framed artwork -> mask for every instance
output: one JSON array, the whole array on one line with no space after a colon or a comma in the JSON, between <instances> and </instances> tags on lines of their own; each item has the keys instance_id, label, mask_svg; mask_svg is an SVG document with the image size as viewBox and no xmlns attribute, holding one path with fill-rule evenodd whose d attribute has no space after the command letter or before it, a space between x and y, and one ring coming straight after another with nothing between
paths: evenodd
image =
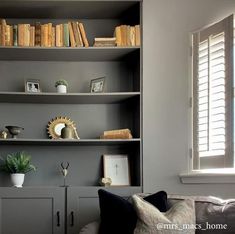
<instances>
[{"instance_id":1,"label":"framed artwork","mask_svg":"<svg viewBox=\"0 0 235 234\"><path fill-rule=\"evenodd\" d=\"M90 88L90 92L93 93L97 93L104 92L105 78L106 77L102 77L98 78L91 80Z\"/></svg>"},{"instance_id":2,"label":"framed artwork","mask_svg":"<svg viewBox=\"0 0 235 234\"><path fill-rule=\"evenodd\" d=\"M40 85L40 80L32 79L28 79L26 80L25 81L25 92L36 93L37 93L41 92Z\"/></svg>"},{"instance_id":3,"label":"framed artwork","mask_svg":"<svg viewBox=\"0 0 235 234\"><path fill-rule=\"evenodd\" d=\"M129 186L130 184L130 177L129 164L128 155L103 155L103 159L104 177L107 178L111 178L112 181L111 186Z\"/></svg>"}]
</instances>

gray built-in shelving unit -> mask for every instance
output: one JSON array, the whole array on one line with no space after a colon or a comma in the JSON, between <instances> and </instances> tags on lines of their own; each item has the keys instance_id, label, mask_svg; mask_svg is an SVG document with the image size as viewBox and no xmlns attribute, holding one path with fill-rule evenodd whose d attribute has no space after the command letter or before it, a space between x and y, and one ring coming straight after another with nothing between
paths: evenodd
<instances>
[{"instance_id":1,"label":"gray built-in shelving unit","mask_svg":"<svg viewBox=\"0 0 235 234\"><path fill-rule=\"evenodd\" d=\"M67 182L72 191L83 191L83 198L92 193L94 198L99 188L99 180L102 176L102 154L128 154L130 163L131 186L116 188L115 192L126 196L142 191L142 103L142 47L82 48L0 47L0 131L7 125L17 125L25 128L19 139L0 139L0 153L2 157L8 153L24 150L32 155L33 162L37 167L37 172L27 174L24 186L30 188L57 187L63 184L60 168L60 162L70 162L69 172ZM45 22L51 22L55 24L76 20L83 22L91 46L95 37L113 36L114 29L117 25L126 24L131 25L142 24L142 0L119 1L99 0L86 1L74 0L70 1L62 0L57 1L51 0L2 0L0 4L0 18L5 18L9 24ZM81 141L75 141L50 140L47 135L46 128L48 122L58 116L67 116L75 122ZM134 138L129 140L100 140L99 137L103 131L117 128L129 128L132 132ZM42 93L33 94L24 92L24 79L40 79ZM106 76L106 85L104 93L89 93L91 79ZM69 83L68 94L56 94L54 86L55 81L62 78L66 79ZM0 184L2 188L10 185L8 176L1 173L0 178ZM84 224L86 220L82 220L76 228ZM73 233L68 228L68 233ZM67 207L72 207L70 203Z\"/></svg>"}]
</instances>

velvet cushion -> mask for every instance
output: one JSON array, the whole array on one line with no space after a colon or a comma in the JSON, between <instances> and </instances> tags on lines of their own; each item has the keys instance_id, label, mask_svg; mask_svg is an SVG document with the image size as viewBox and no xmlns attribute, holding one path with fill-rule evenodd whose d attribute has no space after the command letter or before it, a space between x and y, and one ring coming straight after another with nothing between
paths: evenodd
<instances>
[{"instance_id":1,"label":"velvet cushion","mask_svg":"<svg viewBox=\"0 0 235 234\"><path fill-rule=\"evenodd\" d=\"M101 220L99 232L101 234L133 234L135 227L136 227L137 217L136 211L131 203L125 199L119 196L106 191L101 188L98 192L99 195L100 213ZM167 194L163 190L159 192L145 197L144 199L158 208L160 211L165 212L167 209Z\"/></svg>"}]
</instances>

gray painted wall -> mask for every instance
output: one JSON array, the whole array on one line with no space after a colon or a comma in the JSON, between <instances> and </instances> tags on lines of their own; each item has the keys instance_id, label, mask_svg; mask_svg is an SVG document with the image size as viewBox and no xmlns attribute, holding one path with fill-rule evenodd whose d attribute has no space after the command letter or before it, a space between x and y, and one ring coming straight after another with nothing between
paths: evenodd
<instances>
[{"instance_id":1,"label":"gray painted wall","mask_svg":"<svg viewBox=\"0 0 235 234\"><path fill-rule=\"evenodd\" d=\"M235 197L235 187L228 184L209 184L189 185L181 184L178 175L187 170L188 142L189 136L188 101L189 81L190 77L189 66L189 33L223 18L235 11L235 0L144 0L143 8L144 38L144 104L144 190L147 192L153 192L163 188L170 193L179 194L188 194L211 195L225 197Z\"/></svg>"}]
</instances>

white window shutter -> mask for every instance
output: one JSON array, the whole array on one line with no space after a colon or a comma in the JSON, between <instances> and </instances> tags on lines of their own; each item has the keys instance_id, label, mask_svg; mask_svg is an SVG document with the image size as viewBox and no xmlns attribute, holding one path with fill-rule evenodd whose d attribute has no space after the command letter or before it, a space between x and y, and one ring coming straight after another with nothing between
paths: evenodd
<instances>
[{"instance_id":1,"label":"white window shutter","mask_svg":"<svg viewBox=\"0 0 235 234\"><path fill-rule=\"evenodd\" d=\"M193 169L222 168L233 167L233 94L233 15L232 15L217 23L193 34Z\"/></svg>"}]
</instances>

